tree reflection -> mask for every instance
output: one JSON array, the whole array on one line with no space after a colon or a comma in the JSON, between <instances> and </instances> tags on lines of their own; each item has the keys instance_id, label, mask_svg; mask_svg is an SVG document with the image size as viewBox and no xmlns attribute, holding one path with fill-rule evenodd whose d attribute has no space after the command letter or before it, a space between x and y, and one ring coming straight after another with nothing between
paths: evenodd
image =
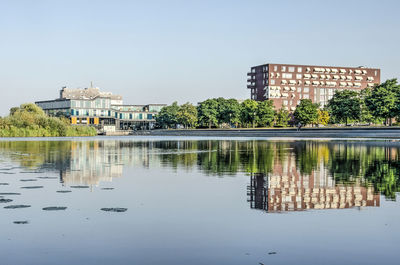
<instances>
[{"instance_id":1,"label":"tree reflection","mask_svg":"<svg viewBox=\"0 0 400 265\"><path fill-rule=\"evenodd\" d=\"M309 182L324 187L330 183L335 187L349 188L353 187L372 188L384 195L389 199L396 199L396 192L400 191L400 176L399 147L398 143L382 142L328 141L296 141L236 140L190 140L168 141L146 140L99 140L90 141L0 141L1 155L27 169L42 171L50 170L60 172L61 182L69 183L97 184L101 181L109 181L113 178L122 176L124 166L128 166L149 168L154 166L163 168L167 170L199 170L209 176L234 176L238 174L251 174L251 185L259 187L264 181L270 185L271 181L293 177L293 181L299 181L304 183L295 187L305 189ZM263 176L263 180L254 176Z\"/></svg>"}]
</instances>

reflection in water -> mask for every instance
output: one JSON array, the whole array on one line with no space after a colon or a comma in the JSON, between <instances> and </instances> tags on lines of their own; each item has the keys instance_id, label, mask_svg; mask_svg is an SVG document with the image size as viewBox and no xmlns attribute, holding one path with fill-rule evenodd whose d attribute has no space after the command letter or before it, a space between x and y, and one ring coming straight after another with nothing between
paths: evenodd
<instances>
[{"instance_id":1,"label":"reflection in water","mask_svg":"<svg viewBox=\"0 0 400 265\"><path fill-rule=\"evenodd\" d=\"M97 185L101 182L107 182L122 175L124 166L151 168L149 167L160 167L175 170L199 170L208 175L226 176L241 173L251 173L251 178L248 190L251 207L271 211L280 211L327 208L346 208L356 206L379 206L379 198L373 191L383 193L387 199L395 199L400 186L400 178L399 147L398 143L345 141L276 141L254 140L184 140L172 141L150 140L132 140L132 138L121 138L122 140L65 141L0 141L0 148L2 160L12 161L22 166L24 171L28 170L38 172L55 171L59 172L61 182L67 185ZM0 173L5 171L9 168L1 168Z\"/></svg>"}]
</instances>

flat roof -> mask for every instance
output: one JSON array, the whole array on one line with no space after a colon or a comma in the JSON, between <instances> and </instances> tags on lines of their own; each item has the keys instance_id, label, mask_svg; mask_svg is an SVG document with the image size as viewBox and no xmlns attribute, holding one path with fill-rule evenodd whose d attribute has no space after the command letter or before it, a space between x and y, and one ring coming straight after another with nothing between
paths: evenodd
<instances>
[{"instance_id":1,"label":"flat roof","mask_svg":"<svg viewBox=\"0 0 400 265\"><path fill-rule=\"evenodd\" d=\"M358 67L350 66L343 66L345 65L338 66L320 65L309 65L295 64L291 64L273 63L267 63L265 64L264 64L253 66L250 67L252 68L269 65L287 66L306 67L321 67L326 68L324 67L333 68L346 68L365 69L369 69L380 70L380 68L375 68L363 66L356 66Z\"/></svg>"}]
</instances>

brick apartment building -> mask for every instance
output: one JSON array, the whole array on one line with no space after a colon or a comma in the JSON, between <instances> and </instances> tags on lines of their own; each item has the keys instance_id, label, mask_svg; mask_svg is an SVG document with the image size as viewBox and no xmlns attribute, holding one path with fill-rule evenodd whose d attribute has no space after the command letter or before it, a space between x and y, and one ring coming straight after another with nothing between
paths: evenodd
<instances>
[{"instance_id":1,"label":"brick apartment building","mask_svg":"<svg viewBox=\"0 0 400 265\"><path fill-rule=\"evenodd\" d=\"M251 90L251 99L259 101L272 100L276 109L284 108L290 111L294 111L301 99L310 99L315 103L319 103L323 108L332 97L336 91L346 89L359 91L365 88L373 86L380 83L380 69L375 68L357 67L339 67L306 65L275 64L266 64L252 67L251 70L247 75L247 88Z\"/></svg>"}]
</instances>

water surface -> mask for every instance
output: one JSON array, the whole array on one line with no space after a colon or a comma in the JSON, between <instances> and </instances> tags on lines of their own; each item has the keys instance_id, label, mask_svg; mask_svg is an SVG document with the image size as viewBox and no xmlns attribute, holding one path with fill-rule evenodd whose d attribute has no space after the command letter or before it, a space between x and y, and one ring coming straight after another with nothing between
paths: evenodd
<instances>
[{"instance_id":1,"label":"water surface","mask_svg":"<svg viewBox=\"0 0 400 265\"><path fill-rule=\"evenodd\" d=\"M283 140L259 139L155 138L133 137L105 138L28 139L0 141L0 212L2 264L398 264L397 252L400 241L400 205L398 201L400 186L400 145L398 141L322 140L287 139Z\"/></svg>"}]
</instances>

